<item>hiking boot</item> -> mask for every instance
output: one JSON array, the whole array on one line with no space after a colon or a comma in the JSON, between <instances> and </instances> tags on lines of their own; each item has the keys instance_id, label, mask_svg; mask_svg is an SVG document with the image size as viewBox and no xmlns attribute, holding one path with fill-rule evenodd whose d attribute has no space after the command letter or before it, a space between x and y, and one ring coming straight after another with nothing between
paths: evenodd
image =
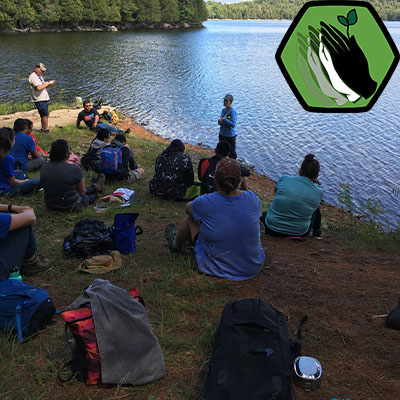
<instances>
[{"instance_id":1,"label":"hiking boot","mask_svg":"<svg viewBox=\"0 0 400 400\"><path fill-rule=\"evenodd\" d=\"M106 178L105 174L101 173L100 173L97 181L95 185L96 191L96 192L100 193L104 192L104 187Z\"/></svg>"},{"instance_id":2,"label":"hiking boot","mask_svg":"<svg viewBox=\"0 0 400 400\"><path fill-rule=\"evenodd\" d=\"M321 231L322 230L316 230L318 231L313 231L313 238L318 239L323 239L323 235Z\"/></svg>"},{"instance_id":3,"label":"hiking boot","mask_svg":"<svg viewBox=\"0 0 400 400\"><path fill-rule=\"evenodd\" d=\"M175 223L169 223L165 228L165 237L169 244L172 249L176 250L180 249L179 248L176 244L175 238L176 239L177 228Z\"/></svg>"},{"instance_id":4,"label":"hiking boot","mask_svg":"<svg viewBox=\"0 0 400 400\"><path fill-rule=\"evenodd\" d=\"M21 268L21 274L27 276L35 275L36 274L45 270L49 268L50 264L50 261L46 258L39 256L36 251L35 254L31 257L29 259L25 259L23 264Z\"/></svg>"},{"instance_id":5,"label":"hiking boot","mask_svg":"<svg viewBox=\"0 0 400 400\"><path fill-rule=\"evenodd\" d=\"M129 135L131 130L129 129L131 128L129 128L125 130L124 134Z\"/></svg>"}]
</instances>

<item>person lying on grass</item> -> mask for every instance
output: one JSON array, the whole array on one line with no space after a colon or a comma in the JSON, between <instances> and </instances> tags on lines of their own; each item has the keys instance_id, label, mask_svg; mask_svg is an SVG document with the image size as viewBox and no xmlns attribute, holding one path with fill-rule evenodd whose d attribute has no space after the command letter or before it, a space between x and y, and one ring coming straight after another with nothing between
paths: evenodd
<instances>
[{"instance_id":1,"label":"person lying on grass","mask_svg":"<svg viewBox=\"0 0 400 400\"><path fill-rule=\"evenodd\" d=\"M318 238L322 238L321 227L321 216L319 205L323 196L323 190L319 186L318 178L320 167L319 162L315 159L313 154L307 154L305 157L299 170L299 176L293 176L283 175L278 181L275 187L275 197L271 203L267 211L263 213L262 221L265 228L265 233L273 236L284 237L306 237L313 229L313 237Z\"/></svg>"},{"instance_id":2,"label":"person lying on grass","mask_svg":"<svg viewBox=\"0 0 400 400\"><path fill-rule=\"evenodd\" d=\"M11 268L16 266L22 275L32 275L46 269L49 265L48 260L39 257L37 251L37 246L32 225L37 220L33 209L27 206L19 206L11 204L0 204L0 280L4 280L9 278Z\"/></svg>"},{"instance_id":3,"label":"person lying on grass","mask_svg":"<svg viewBox=\"0 0 400 400\"><path fill-rule=\"evenodd\" d=\"M70 148L67 142L63 139L59 139L51 144L50 152L50 162L41 168L40 181L44 189L44 199L47 207L60 211L69 211L78 208L86 207L95 202L98 193L102 192L104 188L105 176L100 173L97 183L85 188L85 179L82 171L80 167L74 164L70 164L66 162L70 154Z\"/></svg>"},{"instance_id":4,"label":"person lying on grass","mask_svg":"<svg viewBox=\"0 0 400 400\"><path fill-rule=\"evenodd\" d=\"M260 272L264 261L264 253L260 238L260 228L259 219L261 215L261 204L259 199L252 191L240 191L241 175L240 166L236 160L229 158L224 158L216 164L215 181L219 191L209 194L205 194L188 203L185 208L186 217L177 228L174 223L168 224L165 229L165 236L172 249L179 250L185 242L195 242L194 251L198 268L200 272L210 275L237 281L253 278Z\"/></svg>"},{"instance_id":5,"label":"person lying on grass","mask_svg":"<svg viewBox=\"0 0 400 400\"><path fill-rule=\"evenodd\" d=\"M39 178L27 179L24 173L20 170L14 170L14 158L10 153L15 141L15 135L13 130L9 128L1 128L0 131L0 196L13 197L19 195L27 195L42 187L41 186Z\"/></svg>"}]
</instances>

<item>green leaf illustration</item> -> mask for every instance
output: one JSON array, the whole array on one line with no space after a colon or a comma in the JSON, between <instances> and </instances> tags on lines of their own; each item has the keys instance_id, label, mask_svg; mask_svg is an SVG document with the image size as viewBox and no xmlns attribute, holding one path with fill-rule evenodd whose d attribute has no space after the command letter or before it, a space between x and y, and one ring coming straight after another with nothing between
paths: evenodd
<instances>
[{"instance_id":1,"label":"green leaf illustration","mask_svg":"<svg viewBox=\"0 0 400 400\"><path fill-rule=\"evenodd\" d=\"M346 18L347 17L341 16L339 16L337 17L339 22L343 25L345 26L349 26L349 24Z\"/></svg>"},{"instance_id":2,"label":"green leaf illustration","mask_svg":"<svg viewBox=\"0 0 400 400\"><path fill-rule=\"evenodd\" d=\"M347 15L347 20L349 25L355 25L357 21L357 14L355 9L352 9Z\"/></svg>"}]
</instances>

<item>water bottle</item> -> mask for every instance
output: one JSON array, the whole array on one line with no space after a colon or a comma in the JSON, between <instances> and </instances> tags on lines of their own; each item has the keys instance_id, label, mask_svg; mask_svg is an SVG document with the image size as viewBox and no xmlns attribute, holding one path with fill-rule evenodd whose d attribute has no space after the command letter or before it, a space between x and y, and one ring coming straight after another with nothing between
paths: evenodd
<instances>
[{"instance_id":1,"label":"water bottle","mask_svg":"<svg viewBox=\"0 0 400 400\"><path fill-rule=\"evenodd\" d=\"M13 279L17 280L22 281L22 278L19 272L19 270L17 266L15 265L11 268L10 272L9 279Z\"/></svg>"}]
</instances>

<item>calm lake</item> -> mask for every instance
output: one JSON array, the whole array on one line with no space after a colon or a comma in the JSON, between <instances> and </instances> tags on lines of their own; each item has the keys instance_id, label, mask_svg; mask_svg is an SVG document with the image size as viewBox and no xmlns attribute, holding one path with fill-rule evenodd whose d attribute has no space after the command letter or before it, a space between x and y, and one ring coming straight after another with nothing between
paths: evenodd
<instances>
[{"instance_id":1,"label":"calm lake","mask_svg":"<svg viewBox=\"0 0 400 400\"><path fill-rule=\"evenodd\" d=\"M371 111L359 114L317 114L304 111L295 98L281 74L274 57L277 48L290 23L286 21L207 21L201 29L190 30L78 33L49 33L18 35L1 35L0 48L0 101L26 101L30 98L27 77L35 61L43 61L48 69L47 78L57 79L57 83L49 91L52 99L73 101L76 96L96 98L101 96L110 104L117 105L136 120L159 135L170 138L180 138L187 142L195 144L199 142L214 148L218 138L217 120L222 108L222 98L227 92L232 93L235 99L234 104L238 112L237 147L239 158L255 166L256 170L275 180L283 174L296 174L304 155L309 152L314 153L321 163L320 179L323 185L325 201L338 205L339 184L349 182L352 186L352 192L357 203L368 198L380 201L386 210L392 229L400 222L400 194L396 197L392 189L400 190L400 74L398 68L380 98ZM400 49L400 22L389 22L385 24Z\"/></svg>"}]
</instances>

